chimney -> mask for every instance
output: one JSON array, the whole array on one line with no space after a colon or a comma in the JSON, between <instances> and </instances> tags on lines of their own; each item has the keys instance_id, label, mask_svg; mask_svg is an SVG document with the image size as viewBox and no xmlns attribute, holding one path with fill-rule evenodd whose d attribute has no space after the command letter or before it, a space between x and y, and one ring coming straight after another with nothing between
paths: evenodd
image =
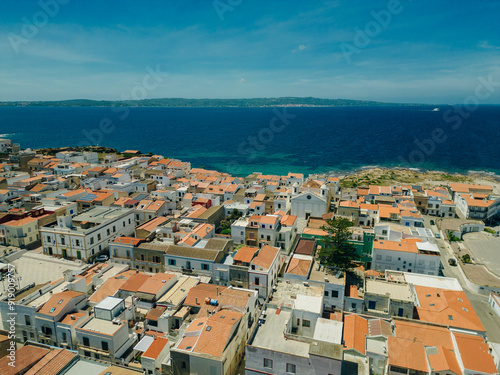
<instances>
[{"instance_id":1,"label":"chimney","mask_svg":"<svg viewBox=\"0 0 500 375\"><path fill-rule=\"evenodd\" d=\"M198 299L199 298L195 297L195 304L198 305Z\"/></svg>"}]
</instances>

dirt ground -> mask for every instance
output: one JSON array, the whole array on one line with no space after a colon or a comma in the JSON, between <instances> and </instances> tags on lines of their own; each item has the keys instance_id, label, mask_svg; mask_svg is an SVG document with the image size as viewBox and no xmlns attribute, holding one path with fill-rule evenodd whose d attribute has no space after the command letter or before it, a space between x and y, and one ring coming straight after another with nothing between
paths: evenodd
<instances>
[{"instance_id":1,"label":"dirt ground","mask_svg":"<svg viewBox=\"0 0 500 375\"><path fill-rule=\"evenodd\" d=\"M405 184L421 185L425 188L430 188L438 186L446 186L448 182L453 182L475 184L484 184L492 186L495 191L500 191L500 176L492 175L485 173L471 173L467 175L459 174L454 174L438 171L423 171L399 168L392 169L386 168L372 168L363 170L351 175L347 175L341 178L341 186L346 187L353 187L373 185L383 185L388 186L392 185Z\"/></svg>"}]
</instances>

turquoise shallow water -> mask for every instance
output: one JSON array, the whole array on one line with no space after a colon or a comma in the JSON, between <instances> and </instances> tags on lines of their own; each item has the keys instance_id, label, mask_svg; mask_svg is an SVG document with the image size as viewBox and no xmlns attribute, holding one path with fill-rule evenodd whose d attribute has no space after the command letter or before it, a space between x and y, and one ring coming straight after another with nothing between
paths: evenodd
<instances>
[{"instance_id":1,"label":"turquoise shallow water","mask_svg":"<svg viewBox=\"0 0 500 375\"><path fill-rule=\"evenodd\" d=\"M239 175L245 175L254 171L272 174L285 174L289 171L312 173L331 171L350 171L368 165L395 166L463 172L475 169L500 173L500 106L483 106L471 112L460 112L452 107L442 106L439 111L432 111L432 107L362 107L273 109L269 108L130 108L129 112L102 107L0 107L0 133L25 147L37 148L99 144L123 150L136 149L190 161L193 166L216 169Z\"/></svg>"}]
</instances>

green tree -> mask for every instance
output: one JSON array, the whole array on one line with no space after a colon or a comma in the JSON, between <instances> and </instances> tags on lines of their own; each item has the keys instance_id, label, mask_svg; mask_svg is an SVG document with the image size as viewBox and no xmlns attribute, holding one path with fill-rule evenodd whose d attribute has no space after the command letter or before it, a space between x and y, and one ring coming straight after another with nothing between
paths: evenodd
<instances>
[{"instance_id":1,"label":"green tree","mask_svg":"<svg viewBox=\"0 0 500 375\"><path fill-rule=\"evenodd\" d=\"M220 225L221 232L232 229L231 228L231 224L235 221L242 216L241 212L236 209L233 209L233 210L230 214L226 219L221 220Z\"/></svg>"},{"instance_id":2,"label":"green tree","mask_svg":"<svg viewBox=\"0 0 500 375\"><path fill-rule=\"evenodd\" d=\"M354 225L351 221L345 218L334 218L326 221L328 223L320 228L328 233L328 235L324 236L321 242L322 247L318 254L321 263L329 267L337 267L344 271L346 271L352 268L352 262L357 259L357 254L354 245L348 242L351 238L352 232L348 229Z\"/></svg>"}]
</instances>

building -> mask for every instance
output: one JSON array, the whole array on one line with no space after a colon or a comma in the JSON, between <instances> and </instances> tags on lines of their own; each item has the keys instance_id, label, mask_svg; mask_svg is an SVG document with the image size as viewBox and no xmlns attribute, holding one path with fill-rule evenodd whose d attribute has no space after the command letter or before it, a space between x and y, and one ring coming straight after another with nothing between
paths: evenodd
<instances>
[{"instance_id":1,"label":"building","mask_svg":"<svg viewBox=\"0 0 500 375\"><path fill-rule=\"evenodd\" d=\"M244 353L247 326L242 320L244 314L235 311L225 310L220 310L213 315L194 319L185 332L183 336L171 350L171 366L174 374L184 375L195 374L227 375L234 374Z\"/></svg>"},{"instance_id":2,"label":"building","mask_svg":"<svg viewBox=\"0 0 500 375\"><path fill-rule=\"evenodd\" d=\"M78 351L80 355L114 363L121 363L122 356L127 355L123 360L130 360L133 354L129 349L137 340L136 334L129 334L127 321L119 318L120 313L126 308L123 300L119 298L107 297L94 307L94 313L87 318L80 326L76 328L76 333L78 345Z\"/></svg>"},{"instance_id":3,"label":"building","mask_svg":"<svg viewBox=\"0 0 500 375\"><path fill-rule=\"evenodd\" d=\"M88 261L92 258L108 249L109 243L120 237L133 235L135 227L132 210L106 207L94 207L73 217L69 216L61 216L57 217L57 222L40 227L40 233L45 254L59 256L65 258L74 258Z\"/></svg>"},{"instance_id":4,"label":"building","mask_svg":"<svg viewBox=\"0 0 500 375\"><path fill-rule=\"evenodd\" d=\"M320 194L309 191L299 193L298 188L298 182L293 186L294 192L291 201L291 215L297 216L300 219L307 219L310 217L321 217L329 211L330 205L329 191L327 187L322 185Z\"/></svg>"},{"instance_id":5,"label":"building","mask_svg":"<svg viewBox=\"0 0 500 375\"><path fill-rule=\"evenodd\" d=\"M378 271L393 270L420 273L430 275L438 275L440 266L440 252L438 247L434 244L427 242L421 242L417 239L404 239L398 242L397 241L375 240L373 243L373 252L372 269Z\"/></svg>"},{"instance_id":6,"label":"building","mask_svg":"<svg viewBox=\"0 0 500 375\"><path fill-rule=\"evenodd\" d=\"M323 296L323 286L309 286L289 280L279 282L272 299L264 308L254 335L249 340L246 347L246 375L266 374L341 374L343 354L342 341L342 322L322 318Z\"/></svg>"},{"instance_id":7,"label":"building","mask_svg":"<svg viewBox=\"0 0 500 375\"><path fill-rule=\"evenodd\" d=\"M280 268L283 262L282 256L279 249L265 244L259 251L258 255L251 260L249 272L249 288L252 290L257 290L259 297L266 298L271 293L273 284L276 282Z\"/></svg>"}]
</instances>

